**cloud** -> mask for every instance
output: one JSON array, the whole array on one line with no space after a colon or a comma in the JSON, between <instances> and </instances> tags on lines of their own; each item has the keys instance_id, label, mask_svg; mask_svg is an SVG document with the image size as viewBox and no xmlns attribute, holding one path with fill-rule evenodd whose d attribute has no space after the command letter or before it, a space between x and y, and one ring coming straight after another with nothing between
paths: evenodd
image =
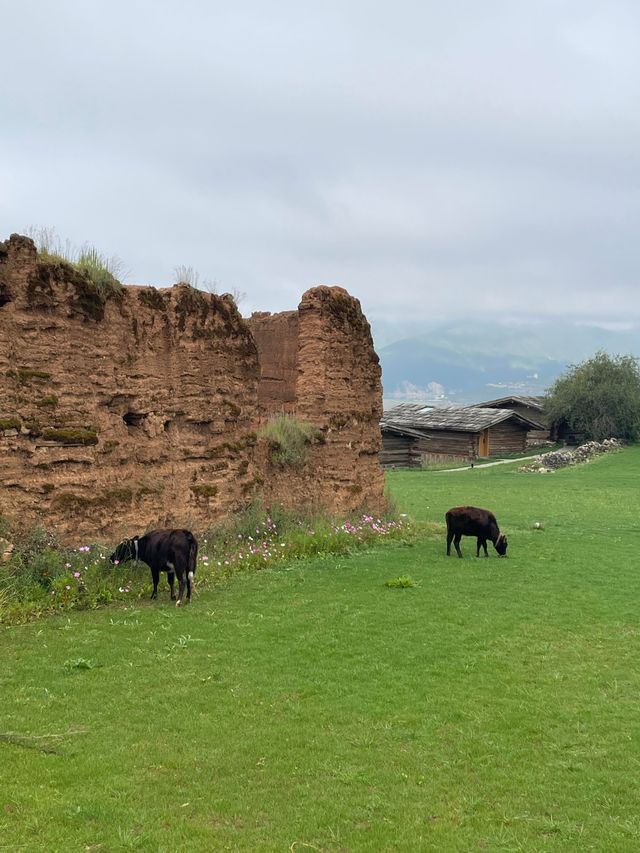
<instances>
[{"instance_id":1,"label":"cloud","mask_svg":"<svg viewBox=\"0 0 640 853\"><path fill-rule=\"evenodd\" d=\"M465 314L480 316L564 315L610 322L640 318L638 227L640 223L640 118L635 104L640 82L640 57L635 43L640 11L632 2L598 3L594 0L516 4L503 0L449 4L403 0L392 4L326 2L321 4L239 2L95 2L26 0L3 11L4 44L0 60L0 101L4 126L0 142L0 238L31 224L54 226L76 244L90 240L108 254L121 255L134 281L169 285L175 265L190 265L225 288L247 292L243 309L278 310L295 307L303 290L317 283L341 284L357 296L372 321L431 320Z\"/></svg>"}]
</instances>

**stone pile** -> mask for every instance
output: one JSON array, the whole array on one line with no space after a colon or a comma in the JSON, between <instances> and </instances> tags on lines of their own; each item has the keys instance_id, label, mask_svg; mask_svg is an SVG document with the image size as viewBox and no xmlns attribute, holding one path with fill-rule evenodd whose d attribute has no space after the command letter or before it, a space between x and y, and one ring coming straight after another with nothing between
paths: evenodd
<instances>
[{"instance_id":1,"label":"stone pile","mask_svg":"<svg viewBox=\"0 0 640 853\"><path fill-rule=\"evenodd\" d=\"M532 458L530 462L518 469L521 471L545 473L552 472L560 468L585 462L597 455L620 449L623 445L619 439L611 438L602 442L590 441L573 449L566 448L537 456Z\"/></svg>"}]
</instances>

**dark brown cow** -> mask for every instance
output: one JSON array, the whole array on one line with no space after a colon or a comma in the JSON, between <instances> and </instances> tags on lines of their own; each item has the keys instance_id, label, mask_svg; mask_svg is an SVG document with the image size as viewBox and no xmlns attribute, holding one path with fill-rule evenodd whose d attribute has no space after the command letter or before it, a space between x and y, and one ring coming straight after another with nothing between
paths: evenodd
<instances>
[{"instance_id":1,"label":"dark brown cow","mask_svg":"<svg viewBox=\"0 0 640 853\"><path fill-rule=\"evenodd\" d=\"M196 538L190 531L183 529L159 529L142 536L136 536L120 543L109 559L115 564L131 560L144 562L150 567L154 586L151 598L156 599L160 572L166 570L171 593L171 600L175 600L174 581L176 574L179 582L179 589L176 606L181 606L185 585L187 590L187 603L190 603L192 586L196 569L198 545Z\"/></svg>"},{"instance_id":2,"label":"dark brown cow","mask_svg":"<svg viewBox=\"0 0 640 853\"><path fill-rule=\"evenodd\" d=\"M463 535L477 537L477 557L479 557L481 547L483 546L485 557L488 557L487 540L492 542L499 556L505 556L507 548L507 536L501 534L494 514L488 510L470 506L452 507L445 515L447 527L447 556L450 556L450 549L452 540L459 558L463 558L460 546L460 540Z\"/></svg>"}]
</instances>

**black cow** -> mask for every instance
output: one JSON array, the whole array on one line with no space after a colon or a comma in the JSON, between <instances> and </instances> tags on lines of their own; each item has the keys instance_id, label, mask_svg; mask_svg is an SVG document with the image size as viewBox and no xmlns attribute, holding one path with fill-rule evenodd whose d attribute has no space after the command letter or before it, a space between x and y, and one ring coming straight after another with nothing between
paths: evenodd
<instances>
[{"instance_id":1,"label":"black cow","mask_svg":"<svg viewBox=\"0 0 640 853\"><path fill-rule=\"evenodd\" d=\"M175 600L174 579L177 574L179 585L179 591L176 606L181 606L185 585L187 590L187 603L190 603L192 586L196 569L198 545L196 538L190 531L183 529L158 529L142 536L136 536L120 543L110 558L112 563L120 563L131 560L143 561L150 567L154 586L151 599L157 598L157 588L161 571L166 571L171 592L171 600Z\"/></svg>"},{"instance_id":2,"label":"black cow","mask_svg":"<svg viewBox=\"0 0 640 853\"><path fill-rule=\"evenodd\" d=\"M484 550L485 557L488 557L487 546L487 539L492 542L499 556L505 556L507 548L507 536L501 534L494 514L488 510L470 506L462 506L449 509L445 515L447 527L447 556L450 556L450 549L452 540L458 555L462 559L462 553L459 545L462 535L477 537L477 557L479 557L481 545Z\"/></svg>"}]
</instances>

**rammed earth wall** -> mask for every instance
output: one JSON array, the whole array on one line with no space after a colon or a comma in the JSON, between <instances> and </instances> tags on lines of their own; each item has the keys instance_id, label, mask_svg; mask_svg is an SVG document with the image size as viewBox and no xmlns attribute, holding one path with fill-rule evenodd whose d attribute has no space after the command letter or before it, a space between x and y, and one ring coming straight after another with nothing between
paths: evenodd
<instances>
[{"instance_id":1,"label":"rammed earth wall","mask_svg":"<svg viewBox=\"0 0 640 853\"><path fill-rule=\"evenodd\" d=\"M382 396L379 367L368 325L357 301L340 288L318 287L306 292L297 311L242 319L231 297L206 294L182 284L160 290L130 286L104 296L80 273L66 263L39 258L30 239L14 235L0 246L0 514L13 521L53 528L69 543L120 537L153 525L189 525L201 530L248 505L255 497L291 506L309 505L347 513L364 504L377 511L384 507L382 472L377 461ZM293 471L272 466L259 434L261 426L277 411L292 412L321 430L303 469Z\"/></svg>"},{"instance_id":2,"label":"rammed earth wall","mask_svg":"<svg viewBox=\"0 0 640 853\"><path fill-rule=\"evenodd\" d=\"M370 328L358 301L341 288L320 286L305 292L297 312L272 315L254 314L249 322L258 349L262 372L259 391L261 421L280 411L290 411L321 429L321 441L313 444L303 478L297 472L271 467L263 488L267 500L297 506L309 502L336 512L350 510L363 505L378 511L383 508L383 475L378 456L381 447L380 420L382 416L381 369L373 345Z\"/></svg>"}]
</instances>

